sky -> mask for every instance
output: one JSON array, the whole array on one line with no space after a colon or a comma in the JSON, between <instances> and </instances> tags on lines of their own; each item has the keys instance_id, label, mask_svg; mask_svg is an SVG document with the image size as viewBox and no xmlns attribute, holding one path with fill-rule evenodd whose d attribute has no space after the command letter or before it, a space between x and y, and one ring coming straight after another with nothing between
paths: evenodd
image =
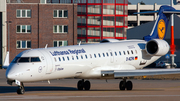
<instances>
[{"instance_id":1,"label":"sky","mask_svg":"<svg viewBox=\"0 0 180 101\"><path fill-rule=\"evenodd\" d=\"M164 5L162 4L170 5L170 1L172 0L127 0L133 4L137 4L137 3L142 1L146 4L150 4L151 5L155 3L157 3L159 5Z\"/></svg>"}]
</instances>

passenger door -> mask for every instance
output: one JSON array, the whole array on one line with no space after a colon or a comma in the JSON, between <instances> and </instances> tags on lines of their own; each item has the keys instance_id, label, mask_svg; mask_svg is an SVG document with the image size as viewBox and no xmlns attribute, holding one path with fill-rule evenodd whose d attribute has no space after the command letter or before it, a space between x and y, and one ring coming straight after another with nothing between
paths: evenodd
<instances>
[{"instance_id":1,"label":"passenger door","mask_svg":"<svg viewBox=\"0 0 180 101\"><path fill-rule=\"evenodd\" d=\"M53 62L52 57L49 53L45 51L41 51L41 52L43 55L46 62L46 66L47 64L46 69L46 74L51 74L54 70L55 69L53 65Z\"/></svg>"}]
</instances>

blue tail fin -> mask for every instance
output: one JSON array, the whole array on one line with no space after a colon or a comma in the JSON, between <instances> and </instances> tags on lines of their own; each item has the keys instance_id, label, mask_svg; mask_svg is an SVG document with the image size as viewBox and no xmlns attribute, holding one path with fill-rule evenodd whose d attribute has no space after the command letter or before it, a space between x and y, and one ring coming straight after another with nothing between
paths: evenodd
<instances>
[{"instance_id":1,"label":"blue tail fin","mask_svg":"<svg viewBox=\"0 0 180 101\"><path fill-rule=\"evenodd\" d=\"M175 10L173 7L169 6L161 6L158 12L158 15L156 20L154 26L150 35L144 37L144 40L148 41L154 39L163 39L161 40L165 39L166 33L167 33L167 29L171 14L178 13L180 12L179 10ZM147 11L146 13L148 13ZM154 11L153 13L155 13Z\"/></svg>"}]
</instances>

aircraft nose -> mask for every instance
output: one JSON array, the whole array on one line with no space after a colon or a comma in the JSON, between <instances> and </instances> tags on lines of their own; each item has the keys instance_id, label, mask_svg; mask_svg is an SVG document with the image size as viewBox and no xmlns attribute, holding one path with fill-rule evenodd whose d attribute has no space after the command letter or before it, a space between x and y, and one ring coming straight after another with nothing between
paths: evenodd
<instances>
[{"instance_id":1,"label":"aircraft nose","mask_svg":"<svg viewBox=\"0 0 180 101\"><path fill-rule=\"evenodd\" d=\"M9 80L15 80L14 77L15 79L15 75L12 73L8 73L10 72L6 73L6 78Z\"/></svg>"}]
</instances>

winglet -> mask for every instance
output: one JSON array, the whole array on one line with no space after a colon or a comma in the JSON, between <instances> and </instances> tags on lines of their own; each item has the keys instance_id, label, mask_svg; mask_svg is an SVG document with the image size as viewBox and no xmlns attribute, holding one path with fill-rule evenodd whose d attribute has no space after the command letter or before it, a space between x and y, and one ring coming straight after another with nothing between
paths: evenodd
<instances>
[{"instance_id":1,"label":"winglet","mask_svg":"<svg viewBox=\"0 0 180 101\"><path fill-rule=\"evenodd\" d=\"M7 52L4 63L2 68L7 69L9 66L9 51L7 51Z\"/></svg>"}]
</instances>

